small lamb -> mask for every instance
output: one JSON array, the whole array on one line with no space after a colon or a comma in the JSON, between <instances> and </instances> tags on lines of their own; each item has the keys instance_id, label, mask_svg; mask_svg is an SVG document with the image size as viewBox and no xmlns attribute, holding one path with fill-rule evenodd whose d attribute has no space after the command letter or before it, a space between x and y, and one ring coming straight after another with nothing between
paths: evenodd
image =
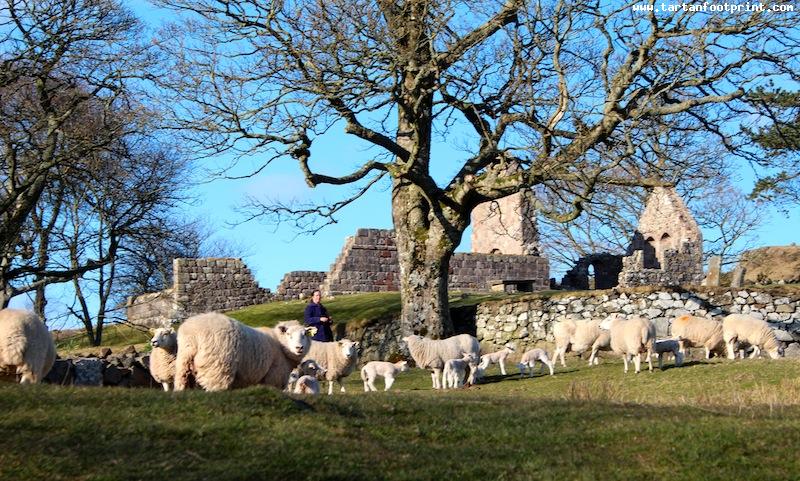
<instances>
[{"instance_id":1,"label":"small lamb","mask_svg":"<svg viewBox=\"0 0 800 481\"><path fill-rule=\"evenodd\" d=\"M526 368L529 370L529 376L533 378L534 372L534 368L537 361L541 363L540 368L540 373L542 373L545 365L549 368L550 376L554 375L554 362L549 359L546 353L543 349L535 348L524 353L518 366L520 373L520 377L524 377Z\"/></svg>"},{"instance_id":2,"label":"small lamb","mask_svg":"<svg viewBox=\"0 0 800 481\"><path fill-rule=\"evenodd\" d=\"M295 384L304 376L310 376L316 379L321 378L327 372L312 359L306 359L296 368L290 373L287 386L285 390L287 392L296 392L296 388Z\"/></svg>"},{"instance_id":3,"label":"small lamb","mask_svg":"<svg viewBox=\"0 0 800 481\"><path fill-rule=\"evenodd\" d=\"M377 391L374 382L378 376L383 376L385 384L384 391L389 391L395 380L395 376L399 373L408 371L409 369L407 361L404 360L394 363L383 361L371 361L362 367L361 372L361 378L364 384L364 392Z\"/></svg>"},{"instance_id":4,"label":"small lamb","mask_svg":"<svg viewBox=\"0 0 800 481\"><path fill-rule=\"evenodd\" d=\"M668 339L656 340L653 344L654 354L658 354L659 369L663 371L663 356L667 353L672 353L675 360L675 365L679 367L682 366L683 360L683 354L681 351L681 338L676 339Z\"/></svg>"},{"instance_id":5,"label":"small lamb","mask_svg":"<svg viewBox=\"0 0 800 481\"><path fill-rule=\"evenodd\" d=\"M467 374L467 368L474 372L478 359L473 352L467 352L462 354L462 358L458 359L450 359L445 362L443 374L444 382L444 388L458 388L464 385L464 379Z\"/></svg>"},{"instance_id":6,"label":"small lamb","mask_svg":"<svg viewBox=\"0 0 800 481\"><path fill-rule=\"evenodd\" d=\"M293 392L296 394L302 394L319 395L320 391L319 381L314 377L310 375L302 375L296 382Z\"/></svg>"},{"instance_id":7,"label":"small lamb","mask_svg":"<svg viewBox=\"0 0 800 481\"><path fill-rule=\"evenodd\" d=\"M482 355L480 358L480 363L478 367L481 372L488 368L492 363L496 363L500 365L501 374L505 376L507 374L505 368L505 360L510 354L514 352L514 347L507 345L502 349L492 353Z\"/></svg>"}]
</instances>

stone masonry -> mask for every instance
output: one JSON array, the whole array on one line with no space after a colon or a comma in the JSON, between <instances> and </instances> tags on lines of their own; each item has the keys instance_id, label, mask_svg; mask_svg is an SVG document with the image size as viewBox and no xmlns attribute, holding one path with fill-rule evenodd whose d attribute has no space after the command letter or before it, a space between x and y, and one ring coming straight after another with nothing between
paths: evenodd
<instances>
[{"instance_id":1,"label":"stone masonry","mask_svg":"<svg viewBox=\"0 0 800 481\"><path fill-rule=\"evenodd\" d=\"M619 286L624 287L631 287L647 285L699 285L704 277L702 261L702 235L698 226L692 215L674 188L656 187L648 198L637 229L634 234L627 256L623 258L623 269L619 276Z\"/></svg>"},{"instance_id":2,"label":"stone masonry","mask_svg":"<svg viewBox=\"0 0 800 481\"><path fill-rule=\"evenodd\" d=\"M472 252L484 254L539 255L539 239L535 212L531 191L523 191L498 200L486 202L477 206L472 213L472 224L473 228L471 238Z\"/></svg>"},{"instance_id":3,"label":"stone masonry","mask_svg":"<svg viewBox=\"0 0 800 481\"><path fill-rule=\"evenodd\" d=\"M342 251L331 268L323 286L323 292L327 295L364 292L382 292L399 290L399 265L393 230L359 229L355 236L348 237ZM530 255L485 254L477 253L455 253L450 262L449 288L454 290L471 291L487 291L490 287L490 281L499 279L526 280L532 281L532 290L541 290L549 287L549 264L546 258Z\"/></svg>"},{"instance_id":4,"label":"stone masonry","mask_svg":"<svg viewBox=\"0 0 800 481\"><path fill-rule=\"evenodd\" d=\"M160 292L130 297L127 304L127 317L129 322L150 327L159 327L202 312L230 310L267 302L273 297L269 290L259 287L246 265L239 258L208 258L194 259L178 258L173 261L173 287Z\"/></svg>"},{"instance_id":5,"label":"stone masonry","mask_svg":"<svg viewBox=\"0 0 800 481\"><path fill-rule=\"evenodd\" d=\"M315 290L321 289L326 279L327 273L323 271L294 271L285 274L276 290L275 299L288 300L303 298L309 296Z\"/></svg>"}]
</instances>

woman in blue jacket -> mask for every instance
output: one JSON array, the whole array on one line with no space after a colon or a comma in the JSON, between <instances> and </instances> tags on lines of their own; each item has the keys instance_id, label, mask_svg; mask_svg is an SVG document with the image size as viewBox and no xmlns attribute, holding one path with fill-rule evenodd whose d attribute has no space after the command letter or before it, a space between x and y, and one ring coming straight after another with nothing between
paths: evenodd
<instances>
[{"instance_id":1,"label":"woman in blue jacket","mask_svg":"<svg viewBox=\"0 0 800 481\"><path fill-rule=\"evenodd\" d=\"M311 338L316 341L329 342L334 340L331 326L332 322L327 310L321 303L321 294L319 290L314 290L311 301L306 307L304 315L304 321L307 326L312 326L317 328L317 333Z\"/></svg>"}]
</instances>

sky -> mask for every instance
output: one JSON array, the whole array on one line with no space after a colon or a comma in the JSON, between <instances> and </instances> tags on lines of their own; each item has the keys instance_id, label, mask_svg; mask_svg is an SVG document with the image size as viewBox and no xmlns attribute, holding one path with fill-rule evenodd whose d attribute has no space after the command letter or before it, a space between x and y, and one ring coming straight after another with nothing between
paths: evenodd
<instances>
[{"instance_id":1,"label":"sky","mask_svg":"<svg viewBox=\"0 0 800 481\"><path fill-rule=\"evenodd\" d=\"M327 271L340 252L346 237L354 235L358 228L392 229L389 182L385 181L340 213L337 223L326 227L314 235L301 234L291 225L272 226L253 221L242 224L243 215L235 209L249 196L271 199L309 201L335 201L348 191L348 187L325 186L315 189L308 188L294 160L286 159L268 167L264 174L241 180L220 179L198 185L194 189L198 202L187 208L186 217L206 219L219 238L229 241L245 254L243 258L261 286L274 290L286 272L303 270ZM365 151L364 144L345 134L341 125L337 125L331 134L315 140L312 168L316 165L321 173L332 173L314 162L319 158L335 163L337 170L357 166L375 152ZM763 215L769 219L759 230L757 245L786 245L800 240L800 206L794 206L785 215L772 207L764 208ZM156 9L144 0L126 0L126 4L153 29L170 17L170 13ZM447 160L441 168L440 176L448 176L458 168L463 153L439 143L435 148L434 157ZM740 174L739 186L746 192L752 187L753 174L744 168ZM467 229L458 250L468 252L471 230ZM551 269L551 277L561 278L563 269ZM24 299L15 299L14 304L20 307L30 303Z\"/></svg>"}]
</instances>

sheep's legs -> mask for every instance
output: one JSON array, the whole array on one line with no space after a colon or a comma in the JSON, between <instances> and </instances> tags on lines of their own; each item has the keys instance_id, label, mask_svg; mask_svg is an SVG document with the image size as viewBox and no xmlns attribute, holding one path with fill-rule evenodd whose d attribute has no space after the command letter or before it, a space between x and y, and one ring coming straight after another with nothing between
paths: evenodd
<instances>
[{"instance_id":1,"label":"sheep's legs","mask_svg":"<svg viewBox=\"0 0 800 481\"><path fill-rule=\"evenodd\" d=\"M390 376L386 376L385 379L385 387L384 391L388 391L391 387L393 384L395 380L394 378Z\"/></svg>"},{"instance_id":2,"label":"sheep's legs","mask_svg":"<svg viewBox=\"0 0 800 481\"><path fill-rule=\"evenodd\" d=\"M166 382L163 382L162 385L163 389L168 392L170 389L170 384Z\"/></svg>"},{"instance_id":3,"label":"sheep's legs","mask_svg":"<svg viewBox=\"0 0 800 481\"><path fill-rule=\"evenodd\" d=\"M650 372L653 372L652 355L652 351L648 348L646 353L647 357L647 360Z\"/></svg>"},{"instance_id":4,"label":"sheep's legs","mask_svg":"<svg viewBox=\"0 0 800 481\"><path fill-rule=\"evenodd\" d=\"M632 356L635 368L635 373L639 373L641 369L641 357L639 353L636 354ZM649 358L647 362L650 362Z\"/></svg>"},{"instance_id":5,"label":"sheep's legs","mask_svg":"<svg viewBox=\"0 0 800 481\"><path fill-rule=\"evenodd\" d=\"M624 368L624 373L627 373L628 371L628 354L626 353L627 354L623 354Z\"/></svg>"},{"instance_id":6,"label":"sheep's legs","mask_svg":"<svg viewBox=\"0 0 800 481\"><path fill-rule=\"evenodd\" d=\"M500 359L499 362L500 367L501 371L501 374L505 376L506 375L507 375L505 368L504 361L504 359Z\"/></svg>"},{"instance_id":7,"label":"sheep's legs","mask_svg":"<svg viewBox=\"0 0 800 481\"><path fill-rule=\"evenodd\" d=\"M734 348L735 340L734 341L733 339L726 342L726 347L727 355L728 359L733 360L735 359L735 352Z\"/></svg>"},{"instance_id":8,"label":"sheep's legs","mask_svg":"<svg viewBox=\"0 0 800 481\"><path fill-rule=\"evenodd\" d=\"M753 351L749 357L751 359L758 357L760 357L760 349L758 346L754 345L753 347L754 347Z\"/></svg>"},{"instance_id":9,"label":"sheep's legs","mask_svg":"<svg viewBox=\"0 0 800 481\"><path fill-rule=\"evenodd\" d=\"M432 373L431 373L433 385L433 389L441 389L444 383L445 379L441 369L433 369Z\"/></svg>"}]
</instances>

